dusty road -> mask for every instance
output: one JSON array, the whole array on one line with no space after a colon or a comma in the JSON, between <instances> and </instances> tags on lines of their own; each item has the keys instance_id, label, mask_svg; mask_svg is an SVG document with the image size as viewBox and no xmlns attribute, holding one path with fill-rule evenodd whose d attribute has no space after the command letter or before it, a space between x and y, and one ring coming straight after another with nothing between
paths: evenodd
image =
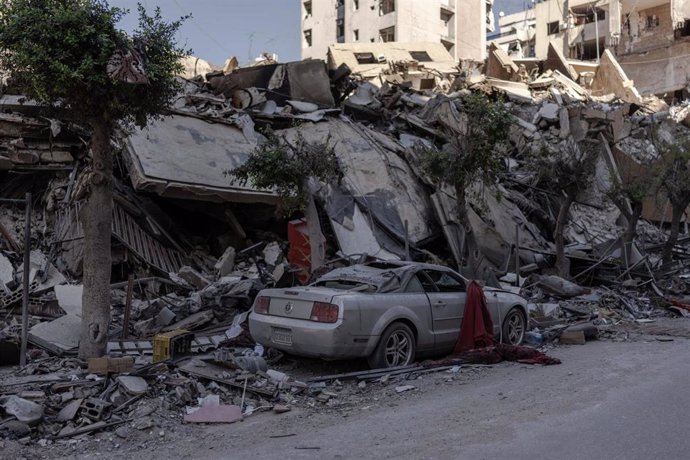
<instances>
[{"instance_id":1,"label":"dusty road","mask_svg":"<svg viewBox=\"0 0 690 460\"><path fill-rule=\"evenodd\" d=\"M163 458L228 459L348 459L371 458L525 459L544 458L575 459L684 459L690 457L690 437L687 433L690 394L687 390L687 381L690 376L690 341L678 337L672 342L659 342L651 338L647 341L621 343L592 341L583 346L560 347L549 353L562 359L563 365L542 367L505 363L486 370L481 378L465 383L427 376L421 381L412 381L418 390L396 394L393 388L375 404L355 408L345 413L297 410L281 415L267 413L253 416L240 423L194 429L194 435L184 426L166 436L165 444L134 444L121 439L116 449L104 438L99 458L159 459ZM69 458L95 458L94 452ZM32 449L29 458L41 453Z\"/></svg>"}]
</instances>

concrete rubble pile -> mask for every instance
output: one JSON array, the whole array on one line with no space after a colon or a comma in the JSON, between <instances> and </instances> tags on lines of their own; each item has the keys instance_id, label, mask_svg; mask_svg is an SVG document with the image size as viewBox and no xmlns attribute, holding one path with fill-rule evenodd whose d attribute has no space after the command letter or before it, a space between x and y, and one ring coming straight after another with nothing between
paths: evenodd
<instances>
[{"instance_id":1,"label":"concrete rubble pile","mask_svg":"<svg viewBox=\"0 0 690 460\"><path fill-rule=\"evenodd\" d=\"M0 199L18 199L32 191L34 208L31 221L30 364L2 382L0 433L23 439L59 439L121 425L147 430L153 410L190 422L234 421L259 409L287 410L299 394L316 392L326 402L329 394L267 366L281 356L254 343L245 324L247 314L259 289L299 285L332 267L372 259L408 259L448 264L473 277L523 294L531 303L533 331L527 339L536 344L560 338L563 343L581 343L600 334L614 334L619 323L653 321L657 316L690 314L687 289L690 237L679 238L673 266L661 266L660 255L668 214L659 205L646 205L633 246L622 244L623 223L608 193L615 177L626 177L623 168L658 155L651 132L669 136L690 126L690 104L671 105L655 97L641 97L607 50L597 72L580 72L553 49L547 61L526 66L494 47L483 67L468 63L442 72L421 61L393 62L377 74L353 72L345 63L310 61L227 69L183 82L183 89L167 117L142 130L122 131L111 141L120 153L114 180L112 320L105 371L76 359L81 319L83 232L80 221L88 170L88 131L75 124L41 115L41 108L17 96L0 97ZM467 131L459 99L470 91L502 99L512 118L510 155L495 190L476 185L469 194L470 222L481 253L479 271L466 273L453 189L429 180L418 159L425 148L439 148ZM306 221L301 215L279 216L277 193L234 181L227 173L243 163L263 138L264 127L292 140L299 134L307 141L330 139L344 176L341 184L311 184L325 253L315 274ZM588 139L600 148L594 182L574 203L565 233L570 282L554 275L553 229L562 195L541 187L525 154L543 149L552 153ZM16 365L20 330L23 209L0 202L0 365ZM191 330L191 356L153 363L156 334Z\"/></svg>"}]
</instances>

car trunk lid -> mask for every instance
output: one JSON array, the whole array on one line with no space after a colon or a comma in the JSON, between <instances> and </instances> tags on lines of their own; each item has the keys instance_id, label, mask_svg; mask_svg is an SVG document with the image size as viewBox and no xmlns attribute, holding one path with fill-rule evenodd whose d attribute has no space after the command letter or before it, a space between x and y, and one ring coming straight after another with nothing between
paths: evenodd
<instances>
[{"instance_id":1,"label":"car trunk lid","mask_svg":"<svg viewBox=\"0 0 690 460\"><path fill-rule=\"evenodd\" d=\"M330 303L335 293L332 289L312 288L295 288L293 289L274 289L266 291L261 295L270 297L270 302L268 310L268 315L309 320L311 315L313 306L315 302Z\"/></svg>"}]
</instances>

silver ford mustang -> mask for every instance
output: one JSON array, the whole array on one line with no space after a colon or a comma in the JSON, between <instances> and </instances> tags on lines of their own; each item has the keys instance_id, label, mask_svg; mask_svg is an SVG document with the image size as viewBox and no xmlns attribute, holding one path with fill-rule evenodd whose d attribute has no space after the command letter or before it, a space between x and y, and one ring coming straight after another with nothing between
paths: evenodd
<instances>
[{"instance_id":1,"label":"silver ford mustang","mask_svg":"<svg viewBox=\"0 0 690 460\"><path fill-rule=\"evenodd\" d=\"M468 280L447 267L422 263L385 261L334 269L309 286L261 290L249 316L249 329L256 342L296 355L332 359L367 357L370 366L377 368L408 365L418 357L447 354L452 351L458 338L465 304ZM527 322L527 301L519 295L493 288L484 288L487 303L493 322L495 336L503 342L517 345L523 340Z\"/></svg>"}]
</instances>

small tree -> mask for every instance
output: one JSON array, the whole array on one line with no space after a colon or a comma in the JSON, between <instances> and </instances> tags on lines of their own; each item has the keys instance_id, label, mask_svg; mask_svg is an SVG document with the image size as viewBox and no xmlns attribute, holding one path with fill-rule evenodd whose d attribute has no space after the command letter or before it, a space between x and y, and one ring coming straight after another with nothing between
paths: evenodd
<instances>
[{"instance_id":1,"label":"small tree","mask_svg":"<svg viewBox=\"0 0 690 460\"><path fill-rule=\"evenodd\" d=\"M0 2L0 65L10 73L13 85L27 96L48 106L60 105L69 111L71 116L91 126L91 163L88 194L82 214L84 233L84 285L82 323L79 356L83 358L100 356L106 351L110 311L112 196L113 155L110 146L110 138L115 127L121 123L145 126L148 120L159 116L177 92L175 77L182 69L179 59L187 53L176 46L174 36L183 19L169 24L163 21L159 9L150 17L139 4L139 27L131 37L115 27L126 11L109 6L106 0L13 0Z\"/></svg>"},{"instance_id":2,"label":"small tree","mask_svg":"<svg viewBox=\"0 0 690 460\"><path fill-rule=\"evenodd\" d=\"M677 133L672 142L655 141L660 157L657 173L659 188L664 191L671 205L672 211L671 224L668 237L662 253L662 261L666 264L672 262L673 249L677 242L681 219L690 202L690 133Z\"/></svg>"},{"instance_id":3,"label":"small tree","mask_svg":"<svg viewBox=\"0 0 690 460\"><path fill-rule=\"evenodd\" d=\"M640 169L639 174L630 177L624 182L617 178L613 178L612 186L607 193L622 215L626 220L627 224L626 229L623 234L623 243L627 249L637 236L637 224L642 213L644 200L649 196L653 186L653 179L649 173L651 169L651 165L645 165L645 169Z\"/></svg>"},{"instance_id":4,"label":"small tree","mask_svg":"<svg viewBox=\"0 0 690 460\"><path fill-rule=\"evenodd\" d=\"M309 143L298 129L292 142L283 135L268 129L264 131L266 139L256 147L246 162L228 173L243 183L251 182L253 186L263 189L275 189L280 197L279 211L286 216L296 211L304 211L309 231L311 255L311 266L313 271L322 265L322 244L319 220L311 196L309 184L312 179L327 183L339 182L343 176L330 137L326 138L323 142Z\"/></svg>"},{"instance_id":5,"label":"small tree","mask_svg":"<svg viewBox=\"0 0 690 460\"><path fill-rule=\"evenodd\" d=\"M564 249L565 243L564 230L569 218L570 209L579 194L588 188L593 179L596 161L599 151L599 142L591 139L586 139L578 143L569 138L550 151L545 145L531 160L533 169L537 174L537 180L542 188L554 191L564 195L559 204L559 210L554 231L554 240L556 247L556 267L560 277L568 277L569 268Z\"/></svg>"},{"instance_id":6,"label":"small tree","mask_svg":"<svg viewBox=\"0 0 690 460\"><path fill-rule=\"evenodd\" d=\"M502 101L492 101L483 93L471 93L460 97L458 106L463 124L466 128L464 133L449 132L450 142L441 149L426 149L420 154L423 169L432 179L453 186L456 196L456 209L459 223L465 234L465 240L462 244L461 253L473 255L477 247L469 220L467 205L467 188L477 181L487 184L494 184L505 167L504 161L511 121L511 116L507 111ZM477 270L472 256L464 261L469 271L473 273Z\"/></svg>"}]
</instances>

